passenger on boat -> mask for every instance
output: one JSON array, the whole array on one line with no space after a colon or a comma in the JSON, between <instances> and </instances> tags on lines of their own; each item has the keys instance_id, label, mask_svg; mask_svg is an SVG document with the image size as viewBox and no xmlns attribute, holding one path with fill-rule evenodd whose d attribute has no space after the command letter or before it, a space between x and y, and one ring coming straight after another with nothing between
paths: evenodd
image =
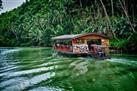
<instances>
[{"instance_id":1,"label":"passenger on boat","mask_svg":"<svg viewBox=\"0 0 137 91\"><path fill-rule=\"evenodd\" d=\"M106 57L106 54L105 53L100 46L98 46L97 51L97 53L98 57L102 58Z\"/></svg>"},{"instance_id":2,"label":"passenger on boat","mask_svg":"<svg viewBox=\"0 0 137 91\"><path fill-rule=\"evenodd\" d=\"M101 46L96 44L92 44L91 46L91 50L92 56L96 57L97 58L102 58L106 57L106 55L104 51L103 51Z\"/></svg>"},{"instance_id":3,"label":"passenger on boat","mask_svg":"<svg viewBox=\"0 0 137 91\"><path fill-rule=\"evenodd\" d=\"M91 50L90 50L92 54L92 55L96 55L97 53L97 44L91 44Z\"/></svg>"}]
</instances>

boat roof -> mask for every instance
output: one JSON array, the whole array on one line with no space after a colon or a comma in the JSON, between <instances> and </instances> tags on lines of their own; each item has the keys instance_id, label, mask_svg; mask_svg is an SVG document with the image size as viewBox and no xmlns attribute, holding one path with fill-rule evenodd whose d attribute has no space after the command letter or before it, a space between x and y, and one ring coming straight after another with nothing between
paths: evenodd
<instances>
[{"instance_id":1,"label":"boat roof","mask_svg":"<svg viewBox=\"0 0 137 91\"><path fill-rule=\"evenodd\" d=\"M90 36L94 35L102 37L108 39L106 36L94 33L90 33L86 34L75 34L67 35L63 35L51 38L54 40L60 40L73 39L85 36L92 35Z\"/></svg>"}]
</instances>

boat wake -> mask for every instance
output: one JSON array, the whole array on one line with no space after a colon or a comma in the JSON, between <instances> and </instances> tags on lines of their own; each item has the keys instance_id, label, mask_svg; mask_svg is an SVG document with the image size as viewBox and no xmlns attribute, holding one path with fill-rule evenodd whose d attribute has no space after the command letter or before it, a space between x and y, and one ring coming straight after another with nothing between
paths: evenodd
<instances>
[{"instance_id":1,"label":"boat wake","mask_svg":"<svg viewBox=\"0 0 137 91\"><path fill-rule=\"evenodd\" d=\"M29 87L39 83L43 81L45 81L49 79L50 79L50 78L55 76L55 73L53 72L49 72L41 75L35 76L33 78L26 80L20 82L20 83L13 85L9 86L5 89L2 91L18 91L23 90Z\"/></svg>"},{"instance_id":2,"label":"boat wake","mask_svg":"<svg viewBox=\"0 0 137 91\"><path fill-rule=\"evenodd\" d=\"M128 65L137 65L137 61L135 61L123 58L113 58L109 59L105 59L108 61L112 62L116 62Z\"/></svg>"},{"instance_id":3,"label":"boat wake","mask_svg":"<svg viewBox=\"0 0 137 91\"><path fill-rule=\"evenodd\" d=\"M20 51L22 49L7 49L9 50L2 51L0 54L3 55L11 53Z\"/></svg>"}]
</instances>

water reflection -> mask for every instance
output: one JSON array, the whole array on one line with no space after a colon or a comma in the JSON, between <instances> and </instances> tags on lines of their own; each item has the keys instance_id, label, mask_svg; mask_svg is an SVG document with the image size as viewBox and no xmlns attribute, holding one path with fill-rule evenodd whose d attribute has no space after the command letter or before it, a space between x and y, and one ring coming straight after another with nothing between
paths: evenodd
<instances>
[{"instance_id":1,"label":"water reflection","mask_svg":"<svg viewBox=\"0 0 137 91\"><path fill-rule=\"evenodd\" d=\"M89 89L95 91L109 91L113 89L115 91L128 91L126 90L132 91L136 91L137 87L136 88L137 80L137 59L135 58L128 58L120 57L122 58L112 57L111 59L103 60L98 60L88 57L89 58L77 57L68 57L52 56L53 52L54 51L49 48L0 48L0 91L19 91L23 90L34 91L88 91Z\"/></svg>"},{"instance_id":2,"label":"water reflection","mask_svg":"<svg viewBox=\"0 0 137 91\"><path fill-rule=\"evenodd\" d=\"M78 76L84 74L88 71L88 66L89 62L87 61L81 62L83 61L76 61L72 62L69 66L69 67L74 69L72 70L75 71L75 75Z\"/></svg>"}]
</instances>

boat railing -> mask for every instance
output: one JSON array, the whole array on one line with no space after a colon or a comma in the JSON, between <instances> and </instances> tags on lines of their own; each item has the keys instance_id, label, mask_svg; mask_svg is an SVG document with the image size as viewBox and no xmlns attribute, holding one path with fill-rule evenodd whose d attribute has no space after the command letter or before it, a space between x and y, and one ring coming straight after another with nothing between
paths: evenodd
<instances>
[{"instance_id":1,"label":"boat railing","mask_svg":"<svg viewBox=\"0 0 137 91\"><path fill-rule=\"evenodd\" d=\"M73 47L71 46L73 45L66 45L58 44L54 46L54 49L61 51L65 51L72 52Z\"/></svg>"}]
</instances>

